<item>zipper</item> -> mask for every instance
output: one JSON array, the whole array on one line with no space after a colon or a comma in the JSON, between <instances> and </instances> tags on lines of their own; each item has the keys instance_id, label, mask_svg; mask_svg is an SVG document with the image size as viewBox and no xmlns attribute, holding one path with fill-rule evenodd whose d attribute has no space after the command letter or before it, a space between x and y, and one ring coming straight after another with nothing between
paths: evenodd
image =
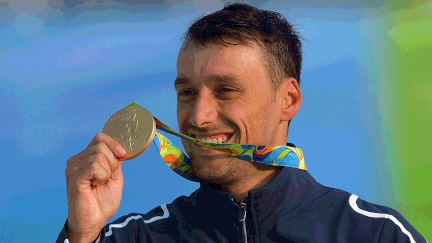
<instances>
[{"instance_id":1,"label":"zipper","mask_svg":"<svg viewBox=\"0 0 432 243\"><path fill-rule=\"evenodd\" d=\"M234 198L231 198L231 200L236 206L240 208L239 217L239 221L242 222L244 238L246 243L248 242L247 237L246 220L247 211L246 208L247 206L245 202L244 204L244 200L241 201L239 205L234 202Z\"/></svg>"}]
</instances>

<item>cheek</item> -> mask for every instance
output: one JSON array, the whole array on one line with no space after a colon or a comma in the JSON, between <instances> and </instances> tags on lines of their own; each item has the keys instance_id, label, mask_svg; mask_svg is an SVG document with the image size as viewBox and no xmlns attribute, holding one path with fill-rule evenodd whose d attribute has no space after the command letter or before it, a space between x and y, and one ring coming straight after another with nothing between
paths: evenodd
<instances>
[{"instance_id":1,"label":"cheek","mask_svg":"<svg viewBox=\"0 0 432 243\"><path fill-rule=\"evenodd\" d=\"M249 131L248 132L251 136L255 136L255 134L261 134L261 133L266 131L269 125L267 120L271 119L271 111L269 107L263 106L257 106L252 109L249 109L247 114L244 119L248 126Z\"/></svg>"},{"instance_id":2,"label":"cheek","mask_svg":"<svg viewBox=\"0 0 432 243\"><path fill-rule=\"evenodd\" d=\"M190 113L182 109L178 108L177 109L177 120L178 126L180 130L181 133L181 131L183 126L188 118L189 114Z\"/></svg>"},{"instance_id":3,"label":"cheek","mask_svg":"<svg viewBox=\"0 0 432 243\"><path fill-rule=\"evenodd\" d=\"M241 109L237 108L233 108L235 107L233 106L228 109L225 109L223 113L223 118L224 116L223 122L224 124L232 129L238 130L242 135L244 131L247 124L246 123L247 115L244 107Z\"/></svg>"}]
</instances>

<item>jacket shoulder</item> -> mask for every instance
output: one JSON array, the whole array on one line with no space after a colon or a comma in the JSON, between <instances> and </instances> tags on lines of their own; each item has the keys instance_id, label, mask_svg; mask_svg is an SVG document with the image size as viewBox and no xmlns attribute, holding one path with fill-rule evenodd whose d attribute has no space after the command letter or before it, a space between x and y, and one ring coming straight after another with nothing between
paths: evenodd
<instances>
[{"instance_id":1,"label":"jacket shoulder","mask_svg":"<svg viewBox=\"0 0 432 243\"><path fill-rule=\"evenodd\" d=\"M183 231L178 229L187 229L187 221L184 217L185 212L190 212L191 202L193 201L194 193L189 196L180 196L172 202L168 204L163 204L156 207L144 214L138 213L131 213L121 217L109 224L105 225L101 233L101 243L120 242L170 242L174 239L178 239L183 237L179 234Z\"/></svg>"},{"instance_id":2,"label":"jacket shoulder","mask_svg":"<svg viewBox=\"0 0 432 243\"><path fill-rule=\"evenodd\" d=\"M392 208L385 206L372 203L362 199L356 195L339 189L322 186L326 192L323 196L324 200L335 207L333 214L334 218L334 222L349 231L351 235L356 235L359 237L365 237L369 239L374 239L374 242L427 242L424 238L399 212Z\"/></svg>"},{"instance_id":3,"label":"jacket shoulder","mask_svg":"<svg viewBox=\"0 0 432 243\"><path fill-rule=\"evenodd\" d=\"M359 218L363 218L373 220L383 220L384 222L381 229L380 236L380 242L427 242L423 236L414 228L412 224L396 210L392 208L386 206L374 204L364 200L358 197L357 195L351 194L349 198L349 204L353 211L357 214Z\"/></svg>"}]
</instances>

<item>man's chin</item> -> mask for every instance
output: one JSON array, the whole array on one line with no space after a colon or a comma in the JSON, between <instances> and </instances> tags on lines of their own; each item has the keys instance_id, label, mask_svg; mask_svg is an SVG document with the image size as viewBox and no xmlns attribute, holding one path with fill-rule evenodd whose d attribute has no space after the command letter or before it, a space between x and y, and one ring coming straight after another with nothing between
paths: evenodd
<instances>
[{"instance_id":1,"label":"man's chin","mask_svg":"<svg viewBox=\"0 0 432 243\"><path fill-rule=\"evenodd\" d=\"M229 165L222 162L224 164L220 164L216 162L208 161L207 163L201 164L194 164L192 161L192 167L194 171L195 174L201 179L212 183L219 184L225 184L229 183L232 179L233 174L231 170L232 169Z\"/></svg>"},{"instance_id":2,"label":"man's chin","mask_svg":"<svg viewBox=\"0 0 432 243\"><path fill-rule=\"evenodd\" d=\"M210 173L203 171L196 171L195 174L202 180L206 181L210 183L217 184L226 184L226 182L230 179L225 176L215 175L214 173Z\"/></svg>"}]
</instances>

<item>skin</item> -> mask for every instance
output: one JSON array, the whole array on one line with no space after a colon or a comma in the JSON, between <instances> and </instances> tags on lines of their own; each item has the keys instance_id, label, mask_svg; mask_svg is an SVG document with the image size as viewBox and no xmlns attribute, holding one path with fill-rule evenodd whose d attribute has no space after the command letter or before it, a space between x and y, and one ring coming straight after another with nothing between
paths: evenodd
<instances>
[{"instance_id":1,"label":"skin","mask_svg":"<svg viewBox=\"0 0 432 243\"><path fill-rule=\"evenodd\" d=\"M275 102L273 102L273 94L263 55L259 46L254 45L250 46L240 45L225 47L219 47L212 45L204 47L189 45L179 52L177 64L177 79L188 81L175 86L177 97L177 118L180 131L188 136L209 133L234 133L228 143L268 145L286 145L288 121L292 119L300 107L302 100L302 95L297 81L293 78L286 78L276 94ZM202 179L220 185L220 190L232 193L238 201L244 200L250 190L264 186L277 175L281 167L255 163L235 158L218 151L210 149L204 150L186 140L182 140L185 150L191 159L194 172ZM235 77L235 80L217 80L210 78L215 75Z\"/></svg>"}]
</instances>

